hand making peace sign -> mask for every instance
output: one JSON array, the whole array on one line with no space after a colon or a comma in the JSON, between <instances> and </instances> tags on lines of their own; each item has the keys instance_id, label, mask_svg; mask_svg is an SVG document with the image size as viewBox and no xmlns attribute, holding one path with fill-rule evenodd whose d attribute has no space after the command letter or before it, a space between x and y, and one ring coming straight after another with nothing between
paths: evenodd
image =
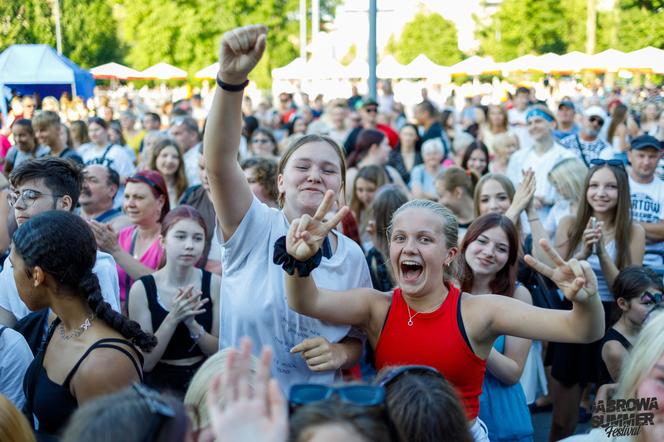
<instances>
[{"instance_id":1,"label":"hand making peace sign","mask_svg":"<svg viewBox=\"0 0 664 442\"><path fill-rule=\"evenodd\" d=\"M546 240L542 239L540 245L555 267L552 268L530 255L525 256L526 263L538 272L552 280L563 293L566 298L573 302L585 302L591 297L597 294L597 279L590 265L587 261L579 261L573 258L565 262Z\"/></svg>"},{"instance_id":2,"label":"hand making peace sign","mask_svg":"<svg viewBox=\"0 0 664 442\"><path fill-rule=\"evenodd\" d=\"M299 261L305 261L314 255L320 248L325 238L328 234L341 220L347 213L349 209L347 206L342 207L331 219L326 221L324 218L329 212L332 207L334 200L334 192L328 189L321 203L313 217L305 214L300 218L294 220L291 225L286 238L286 247L288 254L292 256Z\"/></svg>"}]
</instances>

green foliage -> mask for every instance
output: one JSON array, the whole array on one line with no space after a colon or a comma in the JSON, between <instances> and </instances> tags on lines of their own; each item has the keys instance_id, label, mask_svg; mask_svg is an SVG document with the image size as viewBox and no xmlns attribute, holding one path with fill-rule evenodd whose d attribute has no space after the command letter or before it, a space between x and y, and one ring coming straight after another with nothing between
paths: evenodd
<instances>
[{"instance_id":1,"label":"green foliage","mask_svg":"<svg viewBox=\"0 0 664 442\"><path fill-rule=\"evenodd\" d=\"M107 0L60 0L63 54L85 68L108 62L118 60L122 55L122 48L118 40L116 32L117 24L112 16L112 10ZM0 51L12 44L48 44L56 48L55 23L51 7L52 2L43 0L26 0L16 1L0 1Z\"/></svg>"},{"instance_id":2,"label":"green foliage","mask_svg":"<svg viewBox=\"0 0 664 442\"><path fill-rule=\"evenodd\" d=\"M483 54L492 55L498 61L509 60L529 53L540 54L548 52L564 53L575 50L586 51L586 24L587 0L505 0L486 26L480 26L477 35L480 42L480 49ZM616 5L612 11L602 11L597 14L596 31L596 52L611 48L627 51L638 49L650 45L657 47L664 47L664 0L617 0Z\"/></svg>"},{"instance_id":3,"label":"green foliage","mask_svg":"<svg viewBox=\"0 0 664 442\"><path fill-rule=\"evenodd\" d=\"M386 52L393 54L398 61L403 64L409 63L422 52L435 63L443 65L452 65L462 59L462 54L458 47L458 40L456 27L454 23L435 13L418 12L411 21L406 24L398 41L391 37L386 48Z\"/></svg>"}]
</instances>

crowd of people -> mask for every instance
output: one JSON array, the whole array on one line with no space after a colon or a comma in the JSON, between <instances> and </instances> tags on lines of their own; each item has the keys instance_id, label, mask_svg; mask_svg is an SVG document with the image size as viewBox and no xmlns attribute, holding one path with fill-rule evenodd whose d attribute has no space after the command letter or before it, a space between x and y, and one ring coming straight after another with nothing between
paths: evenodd
<instances>
[{"instance_id":1,"label":"crowd of people","mask_svg":"<svg viewBox=\"0 0 664 442\"><path fill-rule=\"evenodd\" d=\"M578 422L612 422L592 404L613 398L664 401L664 317L661 313L664 269L663 92L656 88L628 94L617 88L601 97L559 96L552 102L538 102L530 88L520 87L503 102L483 105L481 97L469 98L462 109L425 99L407 112L397 103L364 97L296 104L292 94L280 94L273 109L258 108L242 93L266 46L266 28L252 25L230 31L222 37L219 75L209 110L200 113L200 96L139 113L128 99L118 117L108 102L96 109L29 95L13 98L6 132L0 136L4 175L0 176L0 250L4 260L0 277L0 440L275 441L534 441L532 414L552 410L549 439L664 441L664 409L657 408L648 422L612 424L639 430L618 440L604 427L574 437Z\"/></svg>"}]
</instances>

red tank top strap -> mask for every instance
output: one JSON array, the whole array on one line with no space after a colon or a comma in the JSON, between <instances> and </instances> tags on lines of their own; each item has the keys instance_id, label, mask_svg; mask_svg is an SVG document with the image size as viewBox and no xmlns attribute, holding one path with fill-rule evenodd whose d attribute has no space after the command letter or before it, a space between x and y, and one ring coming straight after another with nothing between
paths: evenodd
<instances>
[{"instance_id":1,"label":"red tank top strap","mask_svg":"<svg viewBox=\"0 0 664 442\"><path fill-rule=\"evenodd\" d=\"M469 419L477 417L479 406L479 401L486 363L473 352L466 336L460 312L461 292L455 285L449 284L447 297L435 311L428 313L419 313L409 308L400 289L394 289L392 302L382 331L375 349L376 367L379 370L386 366L413 365L428 365L435 368L455 387L463 402Z\"/></svg>"}]
</instances>

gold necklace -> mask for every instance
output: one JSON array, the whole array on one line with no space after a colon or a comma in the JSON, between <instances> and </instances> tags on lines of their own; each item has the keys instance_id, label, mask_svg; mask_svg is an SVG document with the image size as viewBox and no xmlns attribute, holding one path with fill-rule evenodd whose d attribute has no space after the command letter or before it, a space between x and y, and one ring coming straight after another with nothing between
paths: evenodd
<instances>
[{"instance_id":1,"label":"gold necklace","mask_svg":"<svg viewBox=\"0 0 664 442\"><path fill-rule=\"evenodd\" d=\"M411 312L408 303L404 300L406 304L408 312L409 318L408 322L407 323L409 327L412 327L414 323L413 324L413 320L418 314L423 313L430 313L434 311L440 307L444 301L444 298L443 300L430 310L423 312L418 311L413 315L411 315Z\"/></svg>"},{"instance_id":2,"label":"gold necklace","mask_svg":"<svg viewBox=\"0 0 664 442\"><path fill-rule=\"evenodd\" d=\"M63 340L68 340L79 337L92 326L92 322L93 322L95 318L95 314L93 313L88 317L87 317L81 326L80 326L70 334L65 334L64 324L61 322L59 326L59 330L60 336Z\"/></svg>"}]
</instances>

